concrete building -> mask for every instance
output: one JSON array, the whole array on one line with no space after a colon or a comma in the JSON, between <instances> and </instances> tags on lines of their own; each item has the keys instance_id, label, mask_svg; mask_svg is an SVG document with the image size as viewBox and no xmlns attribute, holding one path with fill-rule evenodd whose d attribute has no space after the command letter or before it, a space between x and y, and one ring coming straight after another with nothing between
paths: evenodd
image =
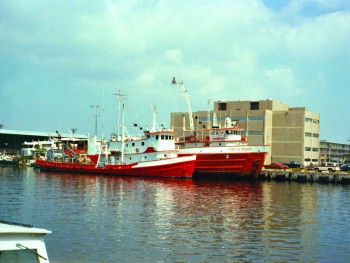
<instances>
[{"instance_id":1,"label":"concrete building","mask_svg":"<svg viewBox=\"0 0 350 263\"><path fill-rule=\"evenodd\" d=\"M304 107L291 108L288 104L272 100L261 100L259 101L220 101L214 102L214 107L218 122L223 126L225 117L230 117L232 121L237 121L240 128L245 129L249 144L267 144L271 146L265 163L278 162L285 162L296 161L307 165L311 162L315 164L320 162L319 140L320 128L320 115L310 111ZM180 112L171 113L171 126L180 136L183 128L189 129L189 119L188 114ZM212 123L212 119L213 113L208 111L198 111L193 113L195 129L206 127ZM185 126L184 128L183 119L185 120Z\"/></svg>"},{"instance_id":2,"label":"concrete building","mask_svg":"<svg viewBox=\"0 0 350 263\"><path fill-rule=\"evenodd\" d=\"M327 140L321 140L320 143L320 162L349 162L350 160L350 145L346 144L335 143L326 141Z\"/></svg>"}]
</instances>

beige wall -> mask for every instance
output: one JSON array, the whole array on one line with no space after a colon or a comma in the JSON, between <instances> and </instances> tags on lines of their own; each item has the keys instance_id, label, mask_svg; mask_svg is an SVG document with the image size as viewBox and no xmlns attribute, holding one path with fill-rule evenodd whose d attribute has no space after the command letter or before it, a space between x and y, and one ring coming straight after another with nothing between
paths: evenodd
<instances>
[{"instance_id":1,"label":"beige wall","mask_svg":"<svg viewBox=\"0 0 350 263\"><path fill-rule=\"evenodd\" d=\"M271 146L265 163L276 162L284 162L297 161L305 164L309 164L304 160L308 158L314 163L318 163L319 157L320 114L308 111L305 107L290 108L288 104L281 102L270 100L262 100L260 101L229 101L225 102L221 101L214 102L214 108L219 122L224 125L224 117L229 116L233 120L239 120L239 127L248 131L248 139L250 144L267 144ZM171 113L171 124L180 137L182 133L183 124L182 117L183 113ZM192 114L198 117L194 122L195 126L201 128L204 124L208 128L207 119L208 111L199 111ZM189 129L188 114L185 114L186 118L186 129ZM218 110L220 107L226 105L226 110ZM251 107L259 107L252 111Z\"/></svg>"}]
</instances>

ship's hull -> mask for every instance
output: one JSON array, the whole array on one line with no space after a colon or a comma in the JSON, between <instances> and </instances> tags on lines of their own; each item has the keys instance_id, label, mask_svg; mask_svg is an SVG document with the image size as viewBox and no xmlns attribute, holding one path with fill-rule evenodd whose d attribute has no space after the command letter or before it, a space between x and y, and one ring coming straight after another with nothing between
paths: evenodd
<instances>
[{"instance_id":1,"label":"ship's hull","mask_svg":"<svg viewBox=\"0 0 350 263\"><path fill-rule=\"evenodd\" d=\"M94 164L67 163L65 162L55 162L43 160L37 160L36 163L42 171L63 172L71 173L104 175L123 176L153 177L161 177L184 178L192 178L196 159L196 156L191 155L186 157L167 159L139 163L121 164L113 164L111 165L107 164L103 167L99 167Z\"/></svg>"},{"instance_id":2,"label":"ship's hull","mask_svg":"<svg viewBox=\"0 0 350 263\"><path fill-rule=\"evenodd\" d=\"M201 147L180 149L179 157L193 154L197 155L196 165L195 166L194 177L199 178L205 178L209 177L216 178L222 178L222 177L230 179L247 178L247 177L254 178L258 177L264 164L268 149L267 146L247 146L243 147Z\"/></svg>"}]
</instances>

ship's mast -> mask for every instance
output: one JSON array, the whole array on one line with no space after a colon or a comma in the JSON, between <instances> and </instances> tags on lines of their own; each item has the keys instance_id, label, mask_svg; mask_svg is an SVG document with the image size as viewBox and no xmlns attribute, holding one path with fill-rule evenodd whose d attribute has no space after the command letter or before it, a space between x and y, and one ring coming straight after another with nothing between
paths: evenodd
<instances>
[{"instance_id":1,"label":"ship's mast","mask_svg":"<svg viewBox=\"0 0 350 263\"><path fill-rule=\"evenodd\" d=\"M121 162L123 165L124 161L124 147L125 149L124 143L125 139L124 124L124 102L122 105L122 128L123 126L122 131L122 139L121 137L122 142L121 157ZM118 125L119 127L119 122Z\"/></svg>"},{"instance_id":2,"label":"ship's mast","mask_svg":"<svg viewBox=\"0 0 350 263\"><path fill-rule=\"evenodd\" d=\"M152 108L153 116L153 122L151 132L156 132L157 130L156 118L157 114L157 107L154 105L152 105L151 110Z\"/></svg>"},{"instance_id":3,"label":"ship's mast","mask_svg":"<svg viewBox=\"0 0 350 263\"><path fill-rule=\"evenodd\" d=\"M186 101L188 109L189 118L190 126L190 131L193 132L194 132L194 124L192 111L189 99L187 92L187 91L184 86L182 81L180 82L176 82L176 80L174 76L171 84L176 85L178 85L178 87L182 88L184 96L185 96Z\"/></svg>"},{"instance_id":4,"label":"ship's mast","mask_svg":"<svg viewBox=\"0 0 350 263\"><path fill-rule=\"evenodd\" d=\"M117 102L118 100L118 114L117 131L117 138L119 141L120 137L120 129L121 127L120 122L121 106L121 102L123 97L125 97L127 96L123 94L122 95L121 90L119 90L118 93L114 94L116 97ZM124 108L124 105L123 106Z\"/></svg>"},{"instance_id":5,"label":"ship's mast","mask_svg":"<svg viewBox=\"0 0 350 263\"><path fill-rule=\"evenodd\" d=\"M209 98L208 101L208 105L207 120L207 126L205 126L209 129L211 127L210 114L210 102L211 102Z\"/></svg>"}]
</instances>

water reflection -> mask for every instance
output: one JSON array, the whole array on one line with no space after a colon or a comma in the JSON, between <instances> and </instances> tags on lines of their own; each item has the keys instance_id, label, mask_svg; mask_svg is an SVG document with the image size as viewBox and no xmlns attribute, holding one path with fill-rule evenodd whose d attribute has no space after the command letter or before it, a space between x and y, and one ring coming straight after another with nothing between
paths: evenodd
<instances>
[{"instance_id":1,"label":"water reflection","mask_svg":"<svg viewBox=\"0 0 350 263\"><path fill-rule=\"evenodd\" d=\"M198 262L245 261L276 261L280 262L295 261L323 261L338 259L350 259L344 240L350 240L349 231L349 211L343 208L350 203L350 188L330 185L264 182L198 181L178 179L147 179L127 177L102 177L90 175L43 173L30 169L18 169L16 170L0 170L0 210L7 219L29 223L52 230L52 234L47 237L47 246L52 262L151 262L160 261L171 262L175 261ZM331 256L325 252L325 247L336 252L336 256ZM326 239L331 238L331 245Z\"/></svg>"}]
</instances>

